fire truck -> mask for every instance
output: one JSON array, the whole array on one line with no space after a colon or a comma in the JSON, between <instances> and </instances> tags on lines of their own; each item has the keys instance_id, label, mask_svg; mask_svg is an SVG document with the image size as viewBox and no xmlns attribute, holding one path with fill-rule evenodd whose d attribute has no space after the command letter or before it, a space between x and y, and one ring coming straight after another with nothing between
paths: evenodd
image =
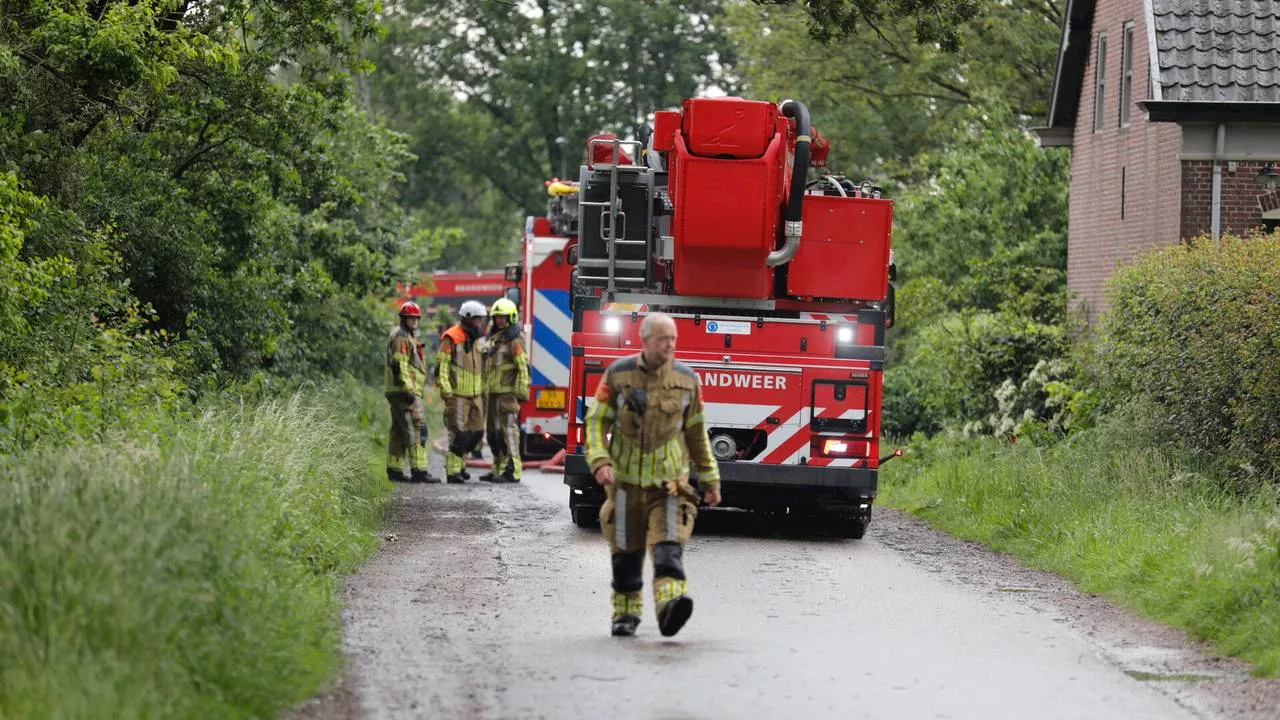
<instances>
[{"instance_id":1,"label":"fire truck","mask_svg":"<svg viewBox=\"0 0 1280 720\"><path fill-rule=\"evenodd\" d=\"M845 537L861 538L870 522L879 466L895 455L879 456L885 333L893 318L891 239L893 204L869 181L858 182L825 170L829 144L812 126L805 104L791 100L778 104L732 97L686 99L678 110L659 111L637 140L592 139L579 178L579 239L575 259L568 443L564 469L572 518L578 526L594 526L604 497L586 464L583 421L605 370L616 360L641 351L640 324L647 312L662 311L674 317L678 332L677 357L700 377L711 448L719 463L725 506L800 518L812 528ZM599 162L602 146L609 162Z\"/></svg>"},{"instance_id":2,"label":"fire truck","mask_svg":"<svg viewBox=\"0 0 1280 720\"><path fill-rule=\"evenodd\" d=\"M570 293L572 268L568 260L577 240L579 184L555 178L547 182L548 202L546 216L527 216L523 239L522 262L506 266L506 280L521 289L519 302L528 348L531 379L530 398L523 404L519 415L522 457L529 459L548 458L565 446L568 423L567 407L570 375L572 316Z\"/></svg>"},{"instance_id":3,"label":"fire truck","mask_svg":"<svg viewBox=\"0 0 1280 720\"><path fill-rule=\"evenodd\" d=\"M501 270L479 271L433 272L424 276L420 281L408 286L401 284L396 287L399 295L397 305L405 300L413 300L426 309L440 304L456 312L464 301L476 300L488 307L499 298L506 297L514 300L518 298L518 287L507 279L508 272Z\"/></svg>"}]
</instances>

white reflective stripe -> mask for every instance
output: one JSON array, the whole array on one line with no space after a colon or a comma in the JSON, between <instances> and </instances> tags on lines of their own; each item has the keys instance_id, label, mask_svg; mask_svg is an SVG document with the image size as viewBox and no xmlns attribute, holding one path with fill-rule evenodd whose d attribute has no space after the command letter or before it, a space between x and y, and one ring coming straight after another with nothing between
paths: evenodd
<instances>
[{"instance_id":1,"label":"white reflective stripe","mask_svg":"<svg viewBox=\"0 0 1280 720\"><path fill-rule=\"evenodd\" d=\"M568 344L571 338L573 327L573 320L556 304L540 291L534 290L534 320L541 323L556 335Z\"/></svg>"},{"instance_id":2,"label":"white reflective stripe","mask_svg":"<svg viewBox=\"0 0 1280 720\"><path fill-rule=\"evenodd\" d=\"M677 497L669 495L667 499L666 515L667 527L667 541L672 542L677 542L677 527L676 523L677 511Z\"/></svg>"},{"instance_id":3,"label":"white reflective stripe","mask_svg":"<svg viewBox=\"0 0 1280 720\"><path fill-rule=\"evenodd\" d=\"M626 506L627 492L620 484L615 486L615 543L620 551L625 551L627 547L626 541L627 537L627 517Z\"/></svg>"},{"instance_id":4,"label":"white reflective stripe","mask_svg":"<svg viewBox=\"0 0 1280 720\"><path fill-rule=\"evenodd\" d=\"M761 459L766 457L800 431L802 427L807 425L809 409L804 408L775 428L767 437L766 447L757 457Z\"/></svg>"},{"instance_id":5,"label":"white reflective stripe","mask_svg":"<svg viewBox=\"0 0 1280 720\"><path fill-rule=\"evenodd\" d=\"M532 228L528 227L525 232L530 236L531 256L530 268L540 265L543 261L553 253L562 252L567 242L567 238L556 236L537 236L532 234Z\"/></svg>"},{"instance_id":6,"label":"white reflective stripe","mask_svg":"<svg viewBox=\"0 0 1280 720\"><path fill-rule=\"evenodd\" d=\"M754 428L762 423L779 408L779 404L758 404L709 402L703 401L703 413L707 426L721 426Z\"/></svg>"},{"instance_id":7,"label":"white reflective stripe","mask_svg":"<svg viewBox=\"0 0 1280 720\"><path fill-rule=\"evenodd\" d=\"M795 432L791 433L792 438L799 433L803 433L806 435L812 435L812 430L810 427L810 422L814 412L819 413L823 412L825 408L805 408L801 410L799 427ZM808 457L811 453L810 442L805 442L795 451L790 456L783 460L777 464L794 464L798 462L801 457Z\"/></svg>"},{"instance_id":8,"label":"white reflective stripe","mask_svg":"<svg viewBox=\"0 0 1280 720\"><path fill-rule=\"evenodd\" d=\"M531 347L530 366L545 376L554 386L564 387L569 386L570 370L551 353L544 348L536 341L531 341ZM570 342L570 338L565 338L566 343Z\"/></svg>"}]
</instances>

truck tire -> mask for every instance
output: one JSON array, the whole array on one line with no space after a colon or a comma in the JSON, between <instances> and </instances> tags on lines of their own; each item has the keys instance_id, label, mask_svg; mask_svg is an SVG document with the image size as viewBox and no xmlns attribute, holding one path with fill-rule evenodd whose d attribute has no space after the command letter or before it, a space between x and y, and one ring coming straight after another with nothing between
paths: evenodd
<instances>
[{"instance_id":1,"label":"truck tire","mask_svg":"<svg viewBox=\"0 0 1280 720\"><path fill-rule=\"evenodd\" d=\"M595 529L599 527L598 517L593 515L589 508L577 507L571 509L571 516L575 525L580 528L587 529Z\"/></svg>"},{"instance_id":2,"label":"truck tire","mask_svg":"<svg viewBox=\"0 0 1280 720\"><path fill-rule=\"evenodd\" d=\"M572 520L576 526L586 529L599 528L599 506L592 504L585 504L581 502L580 496L575 496L572 490L570 490L569 497L569 506Z\"/></svg>"},{"instance_id":3,"label":"truck tire","mask_svg":"<svg viewBox=\"0 0 1280 720\"><path fill-rule=\"evenodd\" d=\"M826 524L828 533L832 536L849 539L863 539L871 519L870 508L864 514L854 515L834 515L829 517Z\"/></svg>"}]
</instances>

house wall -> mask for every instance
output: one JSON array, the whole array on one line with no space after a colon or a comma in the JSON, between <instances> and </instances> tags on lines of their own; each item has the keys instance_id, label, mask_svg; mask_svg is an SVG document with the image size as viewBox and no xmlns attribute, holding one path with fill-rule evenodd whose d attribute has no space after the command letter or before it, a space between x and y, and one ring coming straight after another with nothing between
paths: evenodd
<instances>
[{"instance_id":1,"label":"house wall","mask_svg":"<svg viewBox=\"0 0 1280 720\"><path fill-rule=\"evenodd\" d=\"M1260 201L1269 191L1258 182L1257 175L1265 163L1257 161L1235 161L1235 171L1230 170L1231 161L1224 161L1222 170L1221 209L1221 231L1239 235L1262 225L1264 208ZM1211 232L1212 184L1212 161L1202 160L1183 161L1183 189L1181 223L1181 236L1185 238Z\"/></svg>"},{"instance_id":2,"label":"house wall","mask_svg":"<svg viewBox=\"0 0 1280 720\"><path fill-rule=\"evenodd\" d=\"M1084 308L1093 321L1105 306L1104 285L1119 265L1150 248L1176 243L1181 234L1182 168L1180 156L1183 146L1181 129L1174 123L1148 123L1144 111L1135 104L1150 97L1150 56L1143 0L1098 0L1073 140L1068 239L1068 287L1074 305ZM1134 22L1134 39L1129 126L1119 127L1124 24ZM1094 129L1098 33L1105 32L1108 38L1105 68L1104 118L1099 130Z\"/></svg>"},{"instance_id":3,"label":"house wall","mask_svg":"<svg viewBox=\"0 0 1280 720\"><path fill-rule=\"evenodd\" d=\"M1258 181L1258 174L1268 161L1280 161L1280 129L1274 125L1243 123L1227 123L1225 128L1222 156L1221 225L1223 232L1242 234L1262 224L1265 211L1274 209L1276 197ZM1209 123L1186 125L1183 130L1181 236L1185 238L1210 232L1212 211L1212 169L1217 140L1217 125Z\"/></svg>"}]
</instances>

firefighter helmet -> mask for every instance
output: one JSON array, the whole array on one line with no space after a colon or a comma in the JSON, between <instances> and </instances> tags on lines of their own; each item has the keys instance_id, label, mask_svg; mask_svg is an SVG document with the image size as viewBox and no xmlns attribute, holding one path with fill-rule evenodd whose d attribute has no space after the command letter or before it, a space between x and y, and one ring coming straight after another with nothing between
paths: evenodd
<instances>
[{"instance_id":1,"label":"firefighter helmet","mask_svg":"<svg viewBox=\"0 0 1280 720\"><path fill-rule=\"evenodd\" d=\"M407 301L402 304L399 310L399 316L403 318L408 317L416 317L420 318L422 314L421 308L414 301Z\"/></svg>"},{"instance_id":2,"label":"firefighter helmet","mask_svg":"<svg viewBox=\"0 0 1280 720\"><path fill-rule=\"evenodd\" d=\"M459 316L461 319L478 318L483 318L486 314L486 310L483 304L474 300L470 300L463 303L459 311Z\"/></svg>"},{"instance_id":3,"label":"firefighter helmet","mask_svg":"<svg viewBox=\"0 0 1280 720\"><path fill-rule=\"evenodd\" d=\"M500 298L494 302L489 314L494 317L499 316L504 316L508 318L511 323L515 323L518 313L518 309L514 302L506 298Z\"/></svg>"}]
</instances>

